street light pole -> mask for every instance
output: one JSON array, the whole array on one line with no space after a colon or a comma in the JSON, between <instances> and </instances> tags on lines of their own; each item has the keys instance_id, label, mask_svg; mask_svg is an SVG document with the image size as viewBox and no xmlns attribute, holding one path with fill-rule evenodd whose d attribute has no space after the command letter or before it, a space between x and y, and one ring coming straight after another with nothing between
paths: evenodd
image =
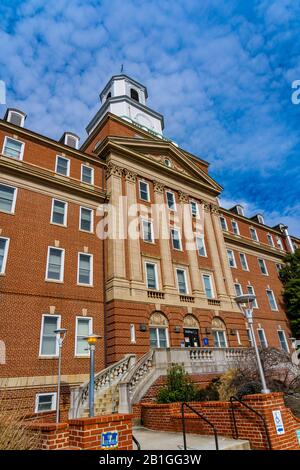
<instances>
[{"instance_id":1,"label":"street light pole","mask_svg":"<svg viewBox=\"0 0 300 470\"><path fill-rule=\"evenodd\" d=\"M90 371L89 392L89 417L93 417L94 415L94 384L95 362L95 346L97 341L100 337L101 336L95 334L91 334L91 335L84 338L88 343L89 344L90 356Z\"/></svg>"},{"instance_id":2,"label":"street light pole","mask_svg":"<svg viewBox=\"0 0 300 470\"><path fill-rule=\"evenodd\" d=\"M255 295L248 294L246 295L241 295L236 297L235 300L237 303L248 324L253 346L255 351L258 368L262 386L261 393L266 394L270 393L270 391L267 387L264 372L262 365L260 356L256 341L253 325L253 304L256 298Z\"/></svg>"},{"instance_id":3,"label":"street light pole","mask_svg":"<svg viewBox=\"0 0 300 470\"><path fill-rule=\"evenodd\" d=\"M59 353L58 364L58 374L57 393L56 414L56 423L59 423L60 415L60 398L61 378L61 366L62 348L63 342L65 338L67 330L63 328L61 328L53 331L57 334L59 335L58 340Z\"/></svg>"}]
</instances>

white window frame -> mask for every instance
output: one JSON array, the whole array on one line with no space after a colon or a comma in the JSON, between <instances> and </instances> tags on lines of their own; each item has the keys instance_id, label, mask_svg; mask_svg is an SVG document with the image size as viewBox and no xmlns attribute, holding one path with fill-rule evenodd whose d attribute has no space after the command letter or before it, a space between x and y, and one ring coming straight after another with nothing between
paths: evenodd
<instances>
[{"instance_id":1,"label":"white window frame","mask_svg":"<svg viewBox=\"0 0 300 470\"><path fill-rule=\"evenodd\" d=\"M18 188L15 187L5 183L1 181L0 180L0 185L6 186L6 187L14 189L14 194L12 204L11 211L7 211L3 210L0 209L0 212L8 214L15 214L15 209L16 205L17 195Z\"/></svg>"},{"instance_id":2,"label":"white window frame","mask_svg":"<svg viewBox=\"0 0 300 470\"><path fill-rule=\"evenodd\" d=\"M136 337L135 324L131 323L130 326L130 343L132 344L136 344Z\"/></svg>"},{"instance_id":3,"label":"white window frame","mask_svg":"<svg viewBox=\"0 0 300 470\"><path fill-rule=\"evenodd\" d=\"M234 234L236 235L240 235L240 233L238 224L236 220L231 220L232 228ZM235 226L237 230L237 234L234 230L234 226Z\"/></svg>"},{"instance_id":4,"label":"white window frame","mask_svg":"<svg viewBox=\"0 0 300 470\"><path fill-rule=\"evenodd\" d=\"M64 281L64 273L65 253L65 249L58 247L52 246L48 246L47 256L46 267L45 281L50 282L63 283ZM50 252L51 248L52 249L58 250L62 252L61 263L60 278L59 280L55 279L48 278L48 268Z\"/></svg>"},{"instance_id":5,"label":"white window frame","mask_svg":"<svg viewBox=\"0 0 300 470\"><path fill-rule=\"evenodd\" d=\"M260 327L261 328L257 328L257 333L259 341L260 346L266 348L268 348L268 344L264 328ZM259 332L262 332L264 338L265 346L262 346L261 341L259 334Z\"/></svg>"},{"instance_id":6,"label":"white window frame","mask_svg":"<svg viewBox=\"0 0 300 470\"><path fill-rule=\"evenodd\" d=\"M37 393L35 397L35 413L45 413L51 411L55 411L57 407L57 392L49 392L47 393ZM39 399L40 396L52 396L53 399L52 402L51 410L43 410L39 411L38 409Z\"/></svg>"},{"instance_id":7,"label":"white window frame","mask_svg":"<svg viewBox=\"0 0 300 470\"><path fill-rule=\"evenodd\" d=\"M272 310L270 311L278 311L278 307L277 303L273 290L269 288L267 288L266 291L266 293L270 309ZM275 305L275 308L272 308L270 302L268 294L268 292L270 292L272 296L272 299Z\"/></svg>"},{"instance_id":8,"label":"white window frame","mask_svg":"<svg viewBox=\"0 0 300 470\"><path fill-rule=\"evenodd\" d=\"M94 233L94 210L91 208L83 206L80 206L79 213L79 230L86 233ZM91 230L86 230L81 228L81 219L82 209L83 209L87 210L91 212Z\"/></svg>"},{"instance_id":9,"label":"white window frame","mask_svg":"<svg viewBox=\"0 0 300 470\"><path fill-rule=\"evenodd\" d=\"M175 194L174 192L170 190L166 190L166 199L168 210L173 211L171 212L176 212L177 210ZM173 200L173 204L174 208L170 208L169 206L167 194L172 194Z\"/></svg>"},{"instance_id":10,"label":"white window frame","mask_svg":"<svg viewBox=\"0 0 300 470\"><path fill-rule=\"evenodd\" d=\"M192 217L197 217L199 214L198 203L196 201L192 200L190 200L190 204L191 212ZM193 213L192 205L193 206L194 204L196 209L195 213Z\"/></svg>"},{"instance_id":11,"label":"white window frame","mask_svg":"<svg viewBox=\"0 0 300 470\"><path fill-rule=\"evenodd\" d=\"M90 357L90 353L88 347L88 342L87 345L87 350L85 353L81 354L78 353L77 347L78 327L78 320L88 320L89 322L89 333L87 334L91 335L93 331L93 317L83 316L76 316L75 323L75 357Z\"/></svg>"},{"instance_id":12,"label":"white window frame","mask_svg":"<svg viewBox=\"0 0 300 470\"><path fill-rule=\"evenodd\" d=\"M176 279L177 287L179 295L189 295L189 288L187 280L187 273L185 268L176 267ZM185 293L181 293L179 290L178 274L178 271L182 271L184 274L185 284L186 292Z\"/></svg>"},{"instance_id":13,"label":"white window frame","mask_svg":"<svg viewBox=\"0 0 300 470\"><path fill-rule=\"evenodd\" d=\"M53 354L47 355L49 354L42 354L43 331L44 327L44 321L46 317L52 318L56 318L58 319L57 324L57 329L60 329L61 325L61 315L43 314L42 317L41 327L40 332L40 336L39 353L39 357L45 358L49 357L51 358L58 357L59 353L59 346L58 342L59 334L56 335L56 351L54 355Z\"/></svg>"},{"instance_id":14,"label":"white window frame","mask_svg":"<svg viewBox=\"0 0 300 470\"><path fill-rule=\"evenodd\" d=\"M276 244L279 250L280 249L282 251L284 250L283 245L281 238L277 236L276 239Z\"/></svg>"},{"instance_id":15,"label":"white window frame","mask_svg":"<svg viewBox=\"0 0 300 470\"><path fill-rule=\"evenodd\" d=\"M12 109L8 111L7 122L11 123L11 124L15 125L17 124L12 123L11 118L12 114L15 114L21 117L21 122L19 126L17 127L24 127L25 119L25 115L23 113L16 111L18 110L12 110Z\"/></svg>"},{"instance_id":16,"label":"white window frame","mask_svg":"<svg viewBox=\"0 0 300 470\"><path fill-rule=\"evenodd\" d=\"M237 283L234 283L235 290L236 292L236 296L243 295L243 290L241 284L239 282L235 282ZM237 286L239 286L240 294L237 293L236 285Z\"/></svg>"},{"instance_id":17,"label":"white window frame","mask_svg":"<svg viewBox=\"0 0 300 470\"><path fill-rule=\"evenodd\" d=\"M150 190L149 183L145 181L140 179L139 182L139 199L143 200L141 201L149 202L150 200ZM141 193L142 192L141 189L141 183L145 184L147 188L147 199L142 198Z\"/></svg>"},{"instance_id":18,"label":"white window frame","mask_svg":"<svg viewBox=\"0 0 300 470\"><path fill-rule=\"evenodd\" d=\"M214 299L216 298L214 289L214 285L212 275L207 273L202 273L202 279L204 292L206 296L207 299ZM209 279L211 289L212 293L212 297L211 298L207 297L206 293L204 277L208 277Z\"/></svg>"},{"instance_id":19,"label":"white window frame","mask_svg":"<svg viewBox=\"0 0 300 470\"><path fill-rule=\"evenodd\" d=\"M70 159L61 155L56 155L56 156L55 173L61 176L69 177L70 175ZM57 169L58 165L58 159L60 158L66 160L68 162L67 167L67 174L65 175L58 173Z\"/></svg>"},{"instance_id":20,"label":"white window frame","mask_svg":"<svg viewBox=\"0 0 300 470\"><path fill-rule=\"evenodd\" d=\"M9 136L5 136L2 149L2 155L3 155L8 158L11 158L17 161L22 161L24 156L25 143L24 142ZM4 152L5 148L6 147L7 139L9 139L19 143L21 143L21 147L20 156L18 159L15 158L5 154Z\"/></svg>"},{"instance_id":21,"label":"white window frame","mask_svg":"<svg viewBox=\"0 0 300 470\"><path fill-rule=\"evenodd\" d=\"M9 238L0 236L0 240L1 239L6 241L5 246L3 261L2 269L0 271L0 275L5 275L6 267L7 263L8 255L10 240Z\"/></svg>"},{"instance_id":22,"label":"white window frame","mask_svg":"<svg viewBox=\"0 0 300 470\"><path fill-rule=\"evenodd\" d=\"M182 244L181 233L179 229L175 227L171 227L170 230L172 244L172 248L177 251L182 251ZM177 232L178 234L179 248L176 248L174 245L174 241L173 232Z\"/></svg>"},{"instance_id":23,"label":"white window frame","mask_svg":"<svg viewBox=\"0 0 300 470\"><path fill-rule=\"evenodd\" d=\"M253 309L257 309L259 308L258 304L257 299L254 288L252 285L248 284L247 287L247 293L251 295L255 295L256 298L255 299L253 303L252 304ZM251 289L251 293L249 292L249 288Z\"/></svg>"},{"instance_id":24,"label":"white window frame","mask_svg":"<svg viewBox=\"0 0 300 470\"><path fill-rule=\"evenodd\" d=\"M62 226L66 227L67 225L67 218L68 208L68 204L67 202L56 198L52 198L51 216L50 223L54 225ZM55 202L56 201L62 203L64 203L65 207L64 214L64 220L63 224L58 223L53 221L54 206Z\"/></svg>"},{"instance_id":25,"label":"white window frame","mask_svg":"<svg viewBox=\"0 0 300 470\"><path fill-rule=\"evenodd\" d=\"M233 250L227 249L226 252L227 252L228 264L230 268L237 268L236 262L235 255ZM228 253L230 253L228 252L232 253L232 259L234 263L234 264L232 267L230 264L230 258Z\"/></svg>"},{"instance_id":26,"label":"white window frame","mask_svg":"<svg viewBox=\"0 0 300 470\"><path fill-rule=\"evenodd\" d=\"M273 237L272 235L268 233L267 236L267 238L269 246L274 247L275 247L275 246L274 242ZM271 240L271 244L270 242Z\"/></svg>"},{"instance_id":27,"label":"white window frame","mask_svg":"<svg viewBox=\"0 0 300 470\"><path fill-rule=\"evenodd\" d=\"M219 216L219 217L221 229L224 231L228 231L228 227L226 218L222 215ZM221 220L225 221L224 222L224 227L223 229L222 222Z\"/></svg>"},{"instance_id":28,"label":"white window frame","mask_svg":"<svg viewBox=\"0 0 300 470\"><path fill-rule=\"evenodd\" d=\"M240 334L238 330L236 330L236 334L238 345L241 346L242 344L241 337L240 339Z\"/></svg>"},{"instance_id":29,"label":"white window frame","mask_svg":"<svg viewBox=\"0 0 300 470\"><path fill-rule=\"evenodd\" d=\"M146 286L148 290L159 290L159 285L158 274L157 263L149 261L145 261L145 270ZM151 287L148 286L148 278L147 265L148 265L154 266L155 276L155 283L156 287L155 288Z\"/></svg>"},{"instance_id":30,"label":"white window frame","mask_svg":"<svg viewBox=\"0 0 300 470\"><path fill-rule=\"evenodd\" d=\"M264 218L261 214L258 214L257 217L259 223L263 225L265 225Z\"/></svg>"},{"instance_id":31,"label":"white window frame","mask_svg":"<svg viewBox=\"0 0 300 470\"><path fill-rule=\"evenodd\" d=\"M289 353L290 351L289 345L288 344L288 340L287 342L285 331L281 329L277 329L277 331L279 343L281 350L283 350L284 351ZM281 343L279 335L279 331L280 332L283 334L285 345L286 343L287 351L284 350L286 349L283 349Z\"/></svg>"},{"instance_id":32,"label":"white window frame","mask_svg":"<svg viewBox=\"0 0 300 470\"><path fill-rule=\"evenodd\" d=\"M94 185L94 168L90 166L85 164L81 164L81 182L83 182L85 184ZM90 171L91 169L91 181L90 183L83 181L83 169L84 167L89 169Z\"/></svg>"},{"instance_id":33,"label":"white window frame","mask_svg":"<svg viewBox=\"0 0 300 470\"><path fill-rule=\"evenodd\" d=\"M154 232L153 221L149 219L143 218L141 219L142 227L142 238L145 243L150 243L154 244ZM144 223L145 224L150 224L150 226L151 240L147 240L145 237Z\"/></svg>"},{"instance_id":34,"label":"white window frame","mask_svg":"<svg viewBox=\"0 0 300 470\"><path fill-rule=\"evenodd\" d=\"M239 255L240 259L240 263L243 271L249 271L249 269L247 257L245 253L240 252ZM243 257L245 262L246 267L245 269L241 260Z\"/></svg>"},{"instance_id":35,"label":"white window frame","mask_svg":"<svg viewBox=\"0 0 300 470\"><path fill-rule=\"evenodd\" d=\"M260 271L261 274L265 276L268 276L269 275L266 263L264 259L262 258L258 258L258 263ZM263 262L266 273L263 273L261 269L260 262L261 261Z\"/></svg>"},{"instance_id":36,"label":"white window frame","mask_svg":"<svg viewBox=\"0 0 300 470\"><path fill-rule=\"evenodd\" d=\"M78 252L77 269L77 284L78 286L91 287L93 286L93 271L94 271L93 267L94 263L93 258L93 254L89 253L82 252ZM80 259L80 255L82 255L89 256L91 261L90 262L90 283L80 283L79 281L79 277Z\"/></svg>"},{"instance_id":37,"label":"white window frame","mask_svg":"<svg viewBox=\"0 0 300 470\"><path fill-rule=\"evenodd\" d=\"M259 238L257 232L257 230L253 227L249 227L250 237L252 241L259 242ZM252 230L255 234L255 238L252 237Z\"/></svg>"},{"instance_id":38,"label":"white window frame","mask_svg":"<svg viewBox=\"0 0 300 470\"><path fill-rule=\"evenodd\" d=\"M161 348L160 344L160 340L158 331L161 329L165 330L166 334L166 347L169 348L169 334L168 327L160 326L150 325L149 330L149 332L151 328L156 330L156 338L158 346L155 347L159 349Z\"/></svg>"},{"instance_id":39,"label":"white window frame","mask_svg":"<svg viewBox=\"0 0 300 470\"><path fill-rule=\"evenodd\" d=\"M205 243L204 236L198 236L200 235L196 236L196 245L197 251L199 256L203 257L207 257L207 252ZM200 254L200 253L197 241L198 239L200 240L201 238L202 242L204 251L204 255Z\"/></svg>"}]
</instances>

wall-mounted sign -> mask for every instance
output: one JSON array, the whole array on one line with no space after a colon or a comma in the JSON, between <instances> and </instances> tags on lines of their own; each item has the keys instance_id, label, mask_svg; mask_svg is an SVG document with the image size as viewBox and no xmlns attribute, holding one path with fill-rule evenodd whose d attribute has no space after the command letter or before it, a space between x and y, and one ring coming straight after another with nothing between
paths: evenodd
<instances>
[{"instance_id":1,"label":"wall-mounted sign","mask_svg":"<svg viewBox=\"0 0 300 470\"><path fill-rule=\"evenodd\" d=\"M118 446L118 431L111 431L107 432L103 432L101 435L101 448L106 449L117 448Z\"/></svg>"},{"instance_id":2,"label":"wall-mounted sign","mask_svg":"<svg viewBox=\"0 0 300 470\"><path fill-rule=\"evenodd\" d=\"M281 412L280 410L276 410L272 412L277 434L280 435L285 433L282 417Z\"/></svg>"},{"instance_id":3,"label":"wall-mounted sign","mask_svg":"<svg viewBox=\"0 0 300 470\"><path fill-rule=\"evenodd\" d=\"M203 346L208 346L209 344L209 339L205 337L204 339L203 337L202 343L203 341Z\"/></svg>"}]
</instances>

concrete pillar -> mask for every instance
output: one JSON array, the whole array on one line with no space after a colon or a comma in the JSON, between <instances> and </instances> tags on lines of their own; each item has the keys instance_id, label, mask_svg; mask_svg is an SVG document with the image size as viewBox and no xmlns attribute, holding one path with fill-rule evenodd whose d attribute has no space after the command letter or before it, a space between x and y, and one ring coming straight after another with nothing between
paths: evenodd
<instances>
[{"instance_id":1,"label":"concrete pillar","mask_svg":"<svg viewBox=\"0 0 300 470\"><path fill-rule=\"evenodd\" d=\"M126 188L127 202L127 208L129 212L128 219L128 224L133 232L138 233L139 223L137 211L130 211L131 208L137 204L136 193L136 174L125 169ZM142 281L141 253L140 246L140 239L138 235L135 239L130 237L130 233L128 233L129 274L130 280L133 281Z\"/></svg>"}]
</instances>

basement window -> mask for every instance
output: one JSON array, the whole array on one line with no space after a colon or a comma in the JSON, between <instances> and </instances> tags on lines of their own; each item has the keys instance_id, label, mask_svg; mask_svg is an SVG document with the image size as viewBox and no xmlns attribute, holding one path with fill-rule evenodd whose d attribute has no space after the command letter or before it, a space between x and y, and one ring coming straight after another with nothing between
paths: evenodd
<instances>
[{"instance_id":1,"label":"basement window","mask_svg":"<svg viewBox=\"0 0 300 470\"><path fill-rule=\"evenodd\" d=\"M52 411L56 410L56 393L41 393L36 395L36 399L35 410L36 413Z\"/></svg>"}]
</instances>

